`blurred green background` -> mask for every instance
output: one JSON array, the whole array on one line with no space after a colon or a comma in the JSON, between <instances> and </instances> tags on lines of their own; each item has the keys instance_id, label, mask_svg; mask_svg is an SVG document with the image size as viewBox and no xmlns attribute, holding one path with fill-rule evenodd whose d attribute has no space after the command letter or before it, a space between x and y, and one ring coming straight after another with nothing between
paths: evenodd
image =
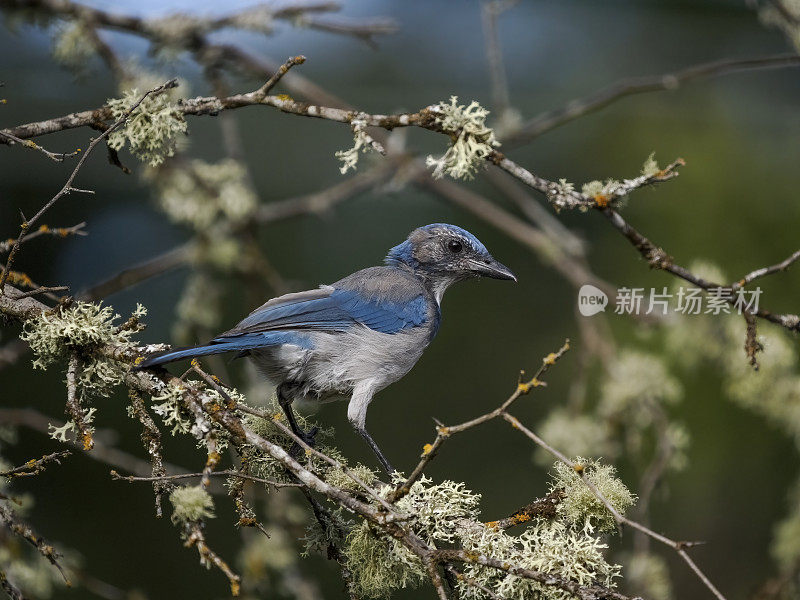
<instances>
[{"instance_id":1,"label":"blurred green background","mask_svg":"<svg viewBox=\"0 0 800 600\"><path fill-rule=\"evenodd\" d=\"M623 213L628 220L683 264L700 257L717 263L732 279L757 267L775 263L797 249L800 77L796 69L743 73L689 84L677 90L630 97L508 152L513 160L545 178L575 181L633 176L652 150L663 164L680 155L688 162L678 179L634 194ZM529 251L489 225L412 186L362 195L325 214L282 221L258 231L263 249L273 266L298 289L313 287L375 263L414 227L436 221L455 222L476 234L496 257L518 273L519 283L467 282L448 292L439 336L411 374L378 395L369 413L370 432L395 464L407 470L433 435L432 416L450 424L493 408L513 390L519 369L532 370L568 336L580 345L573 287ZM499 19L512 105L528 118L624 77L665 72L708 60L769 54L791 50L779 32L764 28L745 3L716 1L523 1ZM774 522L788 511L787 493L799 470L795 445L780 429L725 399L718 374L708 370L697 373L678 372L687 396L673 411L690 431L689 468L670 477L652 505L652 527L675 537L708 541L693 556L730 599L745 598L774 570L768 551ZM380 38L374 50L354 39L279 25L273 37L226 32L214 36L277 60L300 53L309 57L301 73L365 111L386 113L420 108L452 96L492 104L478 2L345 2L343 14L354 17L384 15L397 20L398 33ZM80 552L86 570L121 588L139 588L151 598L223 597L228 591L222 575L198 567L195 551L184 550L169 519L154 520L150 487L109 481L107 466L77 455L59 467L15 485L37 498L29 518L41 533ZM45 218L52 226L87 221L90 236L30 243L21 253L16 266L42 285L66 284L76 291L188 239L189 231L169 223L151 202L152 191L138 177L109 166L99 151L80 174L77 184L97 193L65 197ZM235 111L260 202L267 203L314 191L342 181L334 151L350 147L352 136L342 125L290 116L271 109L246 108ZM14 32L0 28L0 77L7 103L0 108L3 127L96 107L118 95L114 81L98 62L80 79L52 63L48 31L24 25ZM533 463L531 443L496 422L451 440L428 472L434 479L451 478L483 493L486 519L504 516L546 491L547 473ZM58 190L72 167L5 145L0 150L0 237L16 234L19 209L29 216ZM589 242L592 269L618 286L660 287L673 283L667 274L653 271L599 214L574 214L558 217ZM149 308L144 341L168 341L176 303L188 273L184 268L106 299L124 316L140 301ZM25 356L19 366L0 370L0 401L3 407L31 406L62 420L64 394L60 370L32 372ZM549 387L520 402L516 415L533 426L564 399L576 366L575 352L551 371ZM177 11L222 13L248 4L187 2L94 2L98 7L151 16ZM143 458L137 424L126 417L121 396L99 405L97 426L118 431L120 447ZM347 425L343 404L330 404L319 411L320 420L337 428L336 443L347 456L372 462L369 450ZM764 283L763 303L774 311L797 313L800 277L792 270ZM217 119L191 118L189 155L215 161L223 156ZM232 559L241 543L228 502L221 499L207 537L221 555ZM659 548L671 565L676 598L710 597L672 551ZM15 464L57 448L57 444L38 433L20 429L20 443L6 453ZM321 581L325 598L344 597L336 566L312 557L301 565ZM187 78L192 95L210 93L190 58L160 72ZM41 138L50 151L85 147L89 131L82 129ZM648 346L632 322L613 314L610 319L618 345ZM407 148L424 155L445 149L441 135L409 130ZM148 64L144 43L128 34L105 33L111 46ZM169 460L195 470L201 461L190 442L168 440ZM222 330L251 309L242 295L227 294ZM498 192L479 175L469 186L495 199ZM624 480L634 485L639 476L624 460L619 463ZM254 90L259 81L236 79L236 91ZM58 590L57 598L86 597L85 590ZM122 161L139 171L144 167L124 152ZM2 329L3 342L15 338L15 327ZM613 547L630 544L629 533ZM421 589L406 597L429 595Z\"/></svg>"}]
</instances>

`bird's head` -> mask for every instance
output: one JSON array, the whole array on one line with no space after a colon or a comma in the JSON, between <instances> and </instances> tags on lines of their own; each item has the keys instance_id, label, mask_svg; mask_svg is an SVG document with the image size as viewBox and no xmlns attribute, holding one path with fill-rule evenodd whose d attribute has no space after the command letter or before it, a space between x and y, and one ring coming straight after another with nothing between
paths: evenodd
<instances>
[{"instance_id":1,"label":"bird's head","mask_svg":"<svg viewBox=\"0 0 800 600\"><path fill-rule=\"evenodd\" d=\"M438 298L451 283L473 277L486 277L516 281L516 277L511 270L493 258L486 248L474 235L457 226L443 223L436 223L415 229L403 243L391 249L386 258L386 264L407 267L433 284Z\"/></svg>"}]
</instances>

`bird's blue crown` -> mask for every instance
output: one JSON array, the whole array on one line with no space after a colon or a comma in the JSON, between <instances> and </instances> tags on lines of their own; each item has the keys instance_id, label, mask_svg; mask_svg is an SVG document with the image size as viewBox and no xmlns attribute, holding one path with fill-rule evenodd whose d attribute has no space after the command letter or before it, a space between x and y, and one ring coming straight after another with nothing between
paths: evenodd
<instances>
[{"instance_id":1,"label":"bird's blue crown","mask_svg":"<svg viewBox=\"0 0 800 600\"><path fill-rule=\"evenodd\" d=\"M455 225L444 223L434 223L419 228L414 231L423 231L433 235L440 234L450 234L460 238L470 244L475 251L480 254L488 254L486 247L472 234L466 230ZM413 256L413 243L411 239L413 232L408 239L396 246L390 249L385 259L386 264L392 266L407 265L413 268L418 266L416 261Z\"/></svg>"}]
</instances>

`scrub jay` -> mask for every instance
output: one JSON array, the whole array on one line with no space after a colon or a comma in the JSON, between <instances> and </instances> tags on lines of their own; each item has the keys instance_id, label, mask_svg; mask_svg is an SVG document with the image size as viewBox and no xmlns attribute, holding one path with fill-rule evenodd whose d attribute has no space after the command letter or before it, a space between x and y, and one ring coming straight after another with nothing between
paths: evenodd
<instances>
[{"instance_id":1,"label":"scrub jay","mask_svg":"<svg viewBox=\"0 0 800 600\"><path fill-rule=\"evenodd\" d=\"M250 357L265 376L277 386L277 398L294 433L312 444L315 431L304 432L297 424L291 405L295 399L323 400L338 395L350 395L347 416L352 425L371 447L387 474L394 471L365 427L367 408L376 393L402 377L413 367L436 334L441 320L440 304L445 290L455 282L480 276L517 281L515 275L495 259L474 235L455 225L436 223L413 230L405 241L389 251L382 266L366 268L318 289L288 294L269 300L233 328L201 346L159 352L148 357L137 368L153 367L177 360L227 352Z\"/></svg>"}]
</instances>

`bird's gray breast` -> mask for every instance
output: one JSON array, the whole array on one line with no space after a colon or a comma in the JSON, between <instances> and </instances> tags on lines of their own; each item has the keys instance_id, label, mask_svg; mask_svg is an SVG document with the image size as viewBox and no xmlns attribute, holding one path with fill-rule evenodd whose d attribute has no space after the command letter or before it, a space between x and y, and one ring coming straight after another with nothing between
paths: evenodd
<instances>
[{"instance_id":1,"label":"bird's gray breast","mask_svg":"<svg viewBox=\"0 0 800 600\"><path fill-rule=\"evenodd\" d=\"M300 384L303 394L321 396L350 393L355 385L361 381L372 380L376 392L404 376L417 362L430 341L430 328L426 326L410 328L394 334L381 333L360 324L342 333L315 332L310 334L312 348L306 349L289 344L272 348L265 348L252 352L251 357L265 376L275 383L287 381Z\"/></svg>"}]
</instances>

